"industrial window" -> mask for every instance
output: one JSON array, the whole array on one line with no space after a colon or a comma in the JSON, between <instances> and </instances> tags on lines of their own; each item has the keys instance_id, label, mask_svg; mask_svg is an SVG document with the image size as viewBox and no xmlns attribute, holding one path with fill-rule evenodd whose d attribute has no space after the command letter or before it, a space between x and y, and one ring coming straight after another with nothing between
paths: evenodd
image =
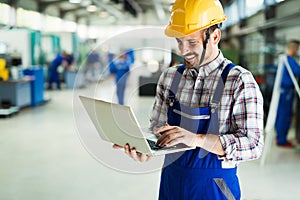
<instances>
[{"instance_id":1,"label":"industrial window","mask_svg":"<svg viewBox=\"0 0 300 200\"><path fill-rule=\"evenodd\" d=\"M264 0L245 0L245 6L247 9L245 11L246 17L248 17L252 15L253 15L260 10L264 9Z\"/></svg>"}]
</instances>

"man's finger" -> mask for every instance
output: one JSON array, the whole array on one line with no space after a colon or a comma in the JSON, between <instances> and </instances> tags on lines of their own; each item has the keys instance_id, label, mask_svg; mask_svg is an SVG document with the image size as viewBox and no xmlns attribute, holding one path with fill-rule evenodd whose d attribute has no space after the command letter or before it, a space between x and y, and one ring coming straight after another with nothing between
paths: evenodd
<instances>
[{"instance_id":1,"label":"man's finger","mask_svg":"<svg viewBox=\"0 0 300 200\"><path fill-rule=\"evenodd\" d=\"M165 132L165 134L164 134L160 137L158 139L156 144L160 146L163 146L167 144L172 140L177 139L175 138L179 137L179 135L177 131L175 132L172 128L172 130Z\"/></svg>"},{"instance_id":2,"label":"man's finger","mask_svg":"<svg viewBox=\"0 0 300 200\"><path fill-rule=\"evenodd\" d=\"M168 125L164 126L154 131L154 134L163 134L163 133L173 129L177 127L175 126L171 126Z\"/></svg>"},{"instance_id":3,"label":"man's finger","mask_svg":"<svg viewBox=\"0 0 300 200\"><path fill-rule=\"evenodd\" d=\"M135 148L132 148L130 151L130 157L134 159L135 161L139 161L139 158Z\"/></svg>"},{"instance_id":4,"label":"man's finger","mask_svg":"<svg viewBox=\"0 0 300 200\"><path fill-rule=\"evenodd\" d=\"M178 144L182 142L180 141L183 137L184 136L179 136L181 137L178 137L174 139L169 141L166 145L167 146L173 146Z\"/></svg>"},{"instance_id":5,"label":"man's finger","mask_svg":"<svg viewBox=\"0 0 300 200\"><path fill-rule=\"evenodd\" d=\"M151 157L146 155L147 154L141 154L140 158L140 162L144 162L148 161Z\"/></svg>"},{"instance_id":6,"label":"man's finger","mask_svg":"<svg viewBox=\"0 0 300 200\"><path fill-rule=\"evenodd\" d=\"M113 148L116 149L123 149L125 147L115 144L113 144Z\"/></svg>"},{"instance_id":7,"label":"man's finger","mask_svg":"<svg viewBox=\"0 0 300 200\"><path fill-rule=\"evenodd\" d=\"M130 148L128 144L127 143L124 147L124 149L126 154L130 154Z\"/></svg>"}]
</instances>

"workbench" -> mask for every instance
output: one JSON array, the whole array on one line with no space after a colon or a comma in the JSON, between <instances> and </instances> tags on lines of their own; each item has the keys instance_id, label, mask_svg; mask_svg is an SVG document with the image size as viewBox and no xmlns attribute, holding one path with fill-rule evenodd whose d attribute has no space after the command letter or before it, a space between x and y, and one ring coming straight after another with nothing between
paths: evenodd
<instances>
[{"instance_id":1,"label":"workbench","mask_svg":"<svg viewBox=\"0 0 300 200\"><path fill-rule=\"evenodd\" d=\"M28 106L32 105L31 104L31 82L34 80L29 78L23 78L25 79L15 80L1 81L0 84L0 103L4 102L8 102L11 106L15 106L20 108Z\"/></svg>"}]
</instances>

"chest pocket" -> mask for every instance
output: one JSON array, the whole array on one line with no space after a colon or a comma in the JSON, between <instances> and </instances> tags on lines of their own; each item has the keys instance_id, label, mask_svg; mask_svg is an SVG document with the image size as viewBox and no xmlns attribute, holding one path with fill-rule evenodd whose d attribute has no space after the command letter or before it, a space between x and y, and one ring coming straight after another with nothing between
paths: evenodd
<instances>
[{"instance_id":1,"label":"chest pocket","mask_svg":"<svg viewBox=\"0 0 300 200\"><path fill-rule=\"evenodd\" d=\"M217 85L215 93L213 97L213 103L214 107L202 107L194 108L183 105L175 98L180 80L185 67L184 65L180 65L178 68L169 91L168 102L169 102L168 115L168 124L175 126L179 126L185 129L195 133L207 133L208 129L210 129L209 132L218 134L219 126L218 114L218 110L217 106L221 99L224 88L225 82L229 72L235 65L231 63L225 67L221 75L222 79L220 79Z\"/></svg>"}]
</instances>

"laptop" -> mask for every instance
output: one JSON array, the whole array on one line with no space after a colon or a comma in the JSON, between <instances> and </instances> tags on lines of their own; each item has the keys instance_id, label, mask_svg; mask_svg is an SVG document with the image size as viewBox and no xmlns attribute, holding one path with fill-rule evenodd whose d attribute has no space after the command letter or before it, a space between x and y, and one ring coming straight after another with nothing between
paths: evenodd
<instances>
[{"instance_id":1,"label":"laptop","mask_svg":"<svg viewBox=\"0 0 300 200\"><path fill-rule=\"evenodd\" d=\"M133 111L130 106L121 105L92 98L81 96L79 97L87 113L94 125L97 130L100 137L104 140L108 142L122 146L128 143L131 147L135 147L138 152L151 156L164 155L169 153L173 153L187 150L195 148L193 147L189 147L184 144L180 144L168 147L162 147L156 146L157 137L151 133L142 131L141 127L138 122Z\"/></svg>"}]
</instances>

